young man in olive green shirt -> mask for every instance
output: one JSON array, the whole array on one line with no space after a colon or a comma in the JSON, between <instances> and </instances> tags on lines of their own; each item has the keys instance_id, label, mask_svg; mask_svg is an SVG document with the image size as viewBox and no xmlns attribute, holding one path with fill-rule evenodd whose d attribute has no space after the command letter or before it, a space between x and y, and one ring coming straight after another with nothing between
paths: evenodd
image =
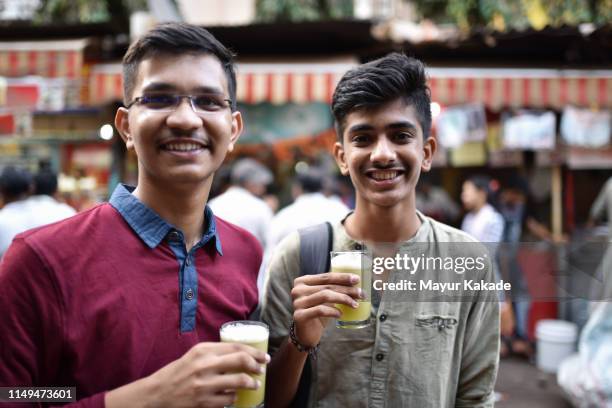
<instances>
[{"instance_id":1,"label":"young man in olive green shirt","mask_svg":"<svg viewBox=\"0 0 612 408\"><path fill-rule=\"evenodd\" d=\"M463 301L434 300L416 295L417 301L410 301L384 291L372 299L372 324L366 328L354 330L336 328L333 319L341 316L334 304L354 305L361 295L355 284L358 278L350 274L328 273L300 276L300 236L296 233L286 238L277 248L270 264L262 309L262 318L270 327L270 347L274 356L268 372L267 407L292 407L308 354L304 351L319 345L316 359L311 359L313 373L308 392L308 405L312 407L493 407L493 391L498 363L499 335L499 307L495 292L475 290ZM420 173L429 170L437 143L429 134L431 124L430 101L423 65L420 61L398 54L390 55L349 71L338 84L332 104L339 141L334 147L334 155L342 173L350 177L356 191L356 208L341 222L334 226L333 250L350 251L382 243L394 243L398 252L411 253L416 256L447 257L457 256L452 247L461 244L472 245L468 255L477 255L476 240L461 232L424 216L415 209L415 189ZM488 262L484 269L470 272L470 279L491 282L494 278ZM389 282L398 280L403 274L392 270L386 278ZM294 343L288 340L291 324L295 329Z\"/></svg>"}]
</instances>

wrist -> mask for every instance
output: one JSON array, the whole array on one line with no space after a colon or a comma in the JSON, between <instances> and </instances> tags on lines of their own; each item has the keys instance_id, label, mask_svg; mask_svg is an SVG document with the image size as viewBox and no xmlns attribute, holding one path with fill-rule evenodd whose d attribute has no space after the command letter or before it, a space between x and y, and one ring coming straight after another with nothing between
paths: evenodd
<instances>
[{"instance_id":1,"label":"wrist","mask_svg":"<svg viewBox=\"0 0 612 408\"><path fill-rule=\"evenodd\" d=\"M292 320L289 332L290 336L290 341L298 351L306 353L316 359L317 354L319 346L319 343L314 346L310 346L302 344L297 337L296 330L296 325L294 320Z\"/></svg>"},{"instance_id":2,"label":"wrist","mask_svg":"<svg viewBox=\"0 0 612 408\"><path fill-rule=\"evenodd\" d=\"M118 408L127 406L141 408L153 407L152 403L156 400L150 388L150 384L147 377L106 392L104 400L106 408Z\"/></svg>"}]
</instances>

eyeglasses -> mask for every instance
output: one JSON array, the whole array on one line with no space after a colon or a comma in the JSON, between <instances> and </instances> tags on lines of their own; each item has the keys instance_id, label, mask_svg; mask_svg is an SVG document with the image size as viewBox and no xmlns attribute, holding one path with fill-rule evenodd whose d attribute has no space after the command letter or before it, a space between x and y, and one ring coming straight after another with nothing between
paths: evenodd
<instances>
[{"instance_id":1,"label":"eyeglasses","mask_svg":"<svg viewBox=\"0 0 612 408\"><path fill-rule=\"evenodd\" d=\"M221 94L209 93L211 94L184 95L168 94L153 94L140 96L133 99L126 107L128 109L137 104L153 111L162 112L170 112L175 110L180 104L183 98L188 98L192 109L197 113L207 113L218 112L227 109L231 104L232 100L226 98Z\"/></svg>"}]
</instances>

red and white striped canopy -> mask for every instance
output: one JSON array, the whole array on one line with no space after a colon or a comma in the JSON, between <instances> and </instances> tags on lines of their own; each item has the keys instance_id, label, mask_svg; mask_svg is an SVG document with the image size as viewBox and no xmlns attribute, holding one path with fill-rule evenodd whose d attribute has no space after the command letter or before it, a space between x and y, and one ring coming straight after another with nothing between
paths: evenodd
<instances>
[{"instance_id":1,"label":"red and white striped canopy","mask_svg":"<svg viewBox=\"0 0 612 408\"><path fill-rule=\"evenodd\" d=\"M553 107L559 109L568 104L587 107L612 108L612 70L548 70L526 69L480 69L458 68L429 68L428 72L430 79L429 83L433 101L446 105L453 105L471 102L482 102L489 108L496 111L505 108L534 107Z\"/></svg>"},{"instance_id":2,"label":"red and white striped canopy","mask_svg":"<svg viewBox=\"0 0 612 408\"><path fill-rule=\"evenodd\" d=\"M612 108L612 71L562 70L490 69L452 68L428 68L428 75L433 101L447 106L472 102L482 102L490 109L497 111L503 108L536 107L551 107L559 109L568 104L587 107ZM299 64L247 63L239 64L237 70L237 101L248 104L267 102L275 104L319 102L330 103L336 85L343 74L356 63L313 63ZM91 71L90 98L92 105L122 99L121 65L117 64L94 66Z\"/></svg>"},{"instance_id":3,"label":"red and white striped canopy","mask_svg":"<svg viewBox=\"0 0 612 408\"><path fill-rule=\"evenodd\" d=\"M237 98L238 102L253 104L263 102L269 102L275 104L320 102L329 103L336 85L342 75L357 63L294 63L280 64L260 63L242 63L237 65ZM90 100L93 105L114 100L122 100L122 70L120 64L100 64L92 67L90 78Z\"/></svg>"},{"instance_id":4,"label":"red and white striped canopy","mask_svg":"<svg viewBox=\"0 0 612 408\"><path fill-rule=\"evenodd\" d=\"M0 76L13 77L20 77L34 75L51 78L60 77L72 79L77 79L81 77L81 70L83 62L83 50L87 43L85 39L80 40L50 41L16 42L0 42Z\"/></svg>"}]
</instances>

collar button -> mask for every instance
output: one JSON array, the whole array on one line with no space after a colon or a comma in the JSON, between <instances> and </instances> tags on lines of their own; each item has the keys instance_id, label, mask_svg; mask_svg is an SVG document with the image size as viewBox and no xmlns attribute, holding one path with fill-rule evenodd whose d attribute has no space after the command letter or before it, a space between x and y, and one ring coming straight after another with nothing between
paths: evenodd
<instances>
[{"instance_id":1,"label":"collar button","mask_svg":"<svg viewBox=\"0 0 612 408\"><path fill-rule=\"evenodd\" d=\"M167 238L168 241L179 241L180 239L180 235L177 231L173 230L168 233Z\"/></svg>"}]
</instances>

